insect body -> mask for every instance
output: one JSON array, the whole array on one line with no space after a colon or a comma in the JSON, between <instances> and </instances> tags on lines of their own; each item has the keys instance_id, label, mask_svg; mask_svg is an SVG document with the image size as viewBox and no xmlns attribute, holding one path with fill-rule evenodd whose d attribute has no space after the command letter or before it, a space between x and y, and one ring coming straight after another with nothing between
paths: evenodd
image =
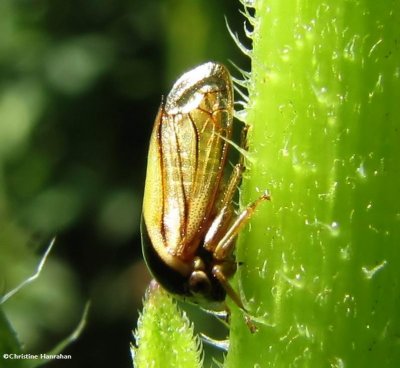
<instances>
[{"instance_id":1,"label":"insect body","mask_svg":"<svg viewBox=\"0 0 400 368\"><path fill-rule=\"evenodd\" d=\"M236 217L232 204L234 194L241 177L243 166L239 163L233 169L230 180L224 186L223 175L227 160L227 153L232 131L233 109L233 89L230 75L226 67L218 63L208 62L184 74L175 84L166 99L165 104L161 104L151 136L143 206L142 229L142 248L145 260L155 279L168 291L211 309L217 309L228 294L239 307L244 308L240 298L227 281L236 271L236 264L233 256L234 242L237 234L250 217L259 202L270 197L265 194L251 204L240 214Z\"/></svg>"}]
</instances>

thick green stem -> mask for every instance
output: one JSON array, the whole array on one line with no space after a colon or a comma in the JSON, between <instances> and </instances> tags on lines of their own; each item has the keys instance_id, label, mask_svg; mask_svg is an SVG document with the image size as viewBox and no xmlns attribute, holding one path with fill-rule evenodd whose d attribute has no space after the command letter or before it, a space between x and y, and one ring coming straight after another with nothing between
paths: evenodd
<instances>
[{"instance_id":1,"label":"thick green stem","mask_svg":"<svg viewBox=\"0 0 400 368\"><path fill-rule=\"evenodd\" d=\"M398 367L400 363L400 251L400 163L400 5L398 1L375 2L367 0L355 1L300 1L289 3L277 0L256 2L248 122L251 126L249 141L251 158L243 185L243 205L258 196L256 190L270 189L272 201L262 206L251 225L251 230L241 238L238 254L239 261L243 261L239 279L250 310L261 322L259 332L251 335L239 316L234 315L232 323L232 350L227 362L229 367L337 367Z\"/></svg>"}]
</instances>

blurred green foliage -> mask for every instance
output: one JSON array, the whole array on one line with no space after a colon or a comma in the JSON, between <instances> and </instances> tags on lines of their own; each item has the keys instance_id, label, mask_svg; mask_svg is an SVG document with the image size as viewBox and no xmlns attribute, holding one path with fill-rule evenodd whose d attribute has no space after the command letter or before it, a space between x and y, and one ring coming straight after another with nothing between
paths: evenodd
<instances>
[{"instance_id":1,"label":"blurred green foliage","mask_svg":"<svg viewBox=\"0 0 400 368\"><path fill-rule=\"evenodd\" d=\"M216 60L226 63L230 59L243 66L245 62L226 32L225 15L234 29L240 29L242 21L235 2L204 0L123 1L1 0L0 8L0 292L4 294L33 273L45 248L53 236L57 236L56 245L39 280L2 305L6 317L29 353L46 351L73 329L79 319L86 299L94 300L88 328L78 342L69 348L74 361L52 362L49 367L126 366L130 362L129 343L148 276L141 261L139 225L148 139L162 94L167 92L175 79L186 70L207 60Z\"/></svg>"}]
</instances>

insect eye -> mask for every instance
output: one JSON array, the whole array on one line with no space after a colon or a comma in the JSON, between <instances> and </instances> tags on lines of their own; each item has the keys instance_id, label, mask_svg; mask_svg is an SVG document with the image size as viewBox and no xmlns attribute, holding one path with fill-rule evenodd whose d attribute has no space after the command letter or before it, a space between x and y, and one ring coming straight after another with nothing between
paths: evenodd
<instances>
[{"instance_id":1,"label":"insect eye","mask_svg":"<svg viewBox=\"0 0 400 368\"><path fill-rule=\"evenodd\" d=\"M200 271L193 271L189 279L189 285L190 291L194 294L209 294L211 290L211 284L209 279L205 273L206 272Z\"/></svg>"}]
</instances>

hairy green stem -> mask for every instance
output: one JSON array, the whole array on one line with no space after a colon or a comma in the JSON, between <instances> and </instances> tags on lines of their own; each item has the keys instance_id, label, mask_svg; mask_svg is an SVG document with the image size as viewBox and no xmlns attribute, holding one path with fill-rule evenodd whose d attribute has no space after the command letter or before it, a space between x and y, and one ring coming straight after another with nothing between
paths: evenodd
<instances>
[{"instance_id":1,"label":"hairy green stem","mask_svg":"<svg viewBox=\"0 0 400 368\"><path fill-rule=\"evenodd\" d=\"M400 2L345 1L299 1L291 3L259 0L255 5L252 63L247 121L251 126L249 138L250 158L242 190L242 203L246 204L258 196L257 190L270 189L272 201L262 206L246 234L241 237L238 258L243 264L239 271L239 282L248 307L258 322L259 331L253 335L247 330L242 317L235 313L232 321L232 348L227 360L228 367L398 367L400 363L400 253L398 249L400 242L400 118Z\"/></svg>"}]
</instances>

